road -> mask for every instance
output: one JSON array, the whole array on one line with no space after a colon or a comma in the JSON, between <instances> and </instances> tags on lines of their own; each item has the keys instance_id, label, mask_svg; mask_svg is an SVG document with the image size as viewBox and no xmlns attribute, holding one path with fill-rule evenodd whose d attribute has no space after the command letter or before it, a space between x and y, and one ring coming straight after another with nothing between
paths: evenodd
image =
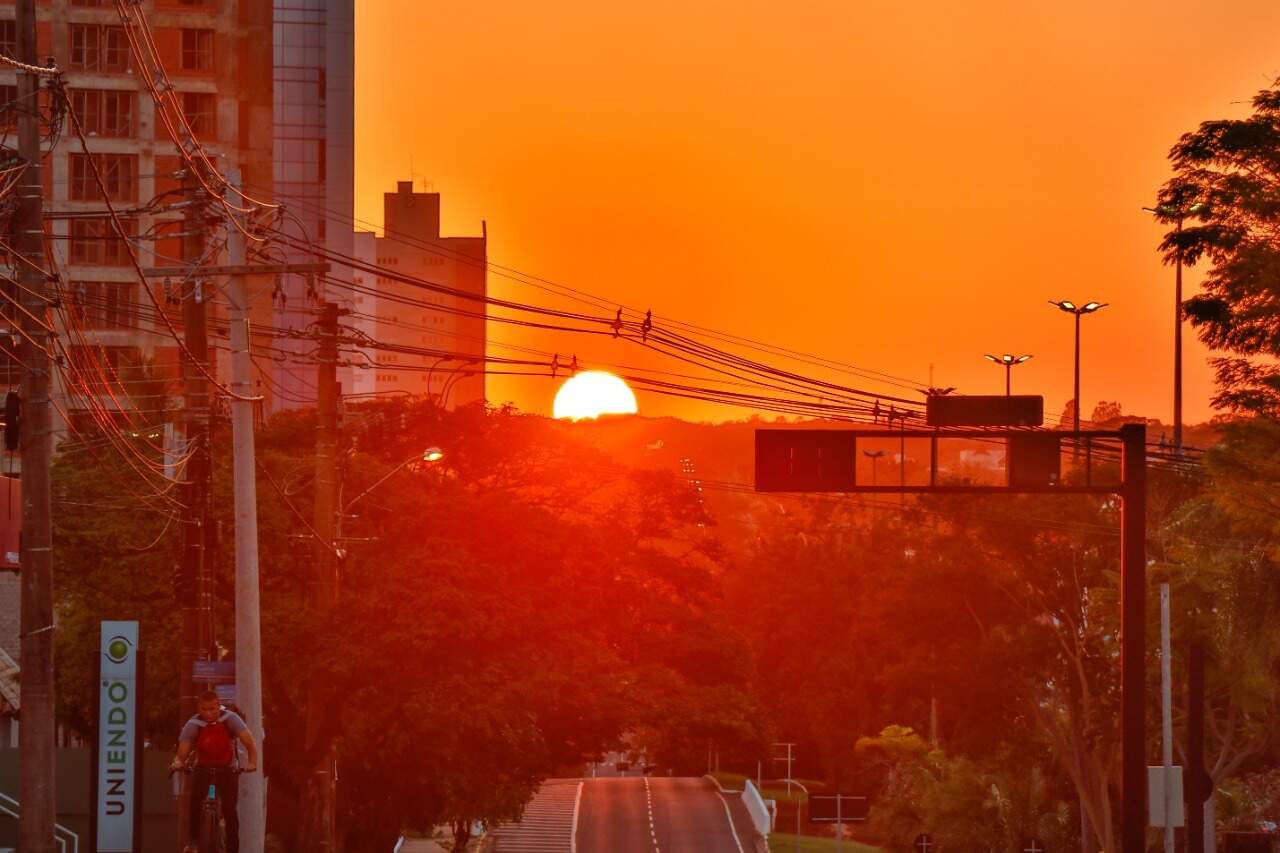
<instances>
[{"instance_id":1,"label":"road","mask_svg":"<svg viewBox=\"0 0 1280 853\"><path fill-rule=\"evenodd\" d=\"M721 796L714 785L705 778L599 778L586 781L582 788L577 827L577 853L750 853L754 850L745 810L735 795Z\"/></svg>"}]
</instances>

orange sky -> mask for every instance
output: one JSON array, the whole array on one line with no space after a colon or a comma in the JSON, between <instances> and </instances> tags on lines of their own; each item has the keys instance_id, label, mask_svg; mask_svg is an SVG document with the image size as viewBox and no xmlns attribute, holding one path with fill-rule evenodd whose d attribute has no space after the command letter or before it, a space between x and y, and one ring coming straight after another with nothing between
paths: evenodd
<instances>
[{"instance_id":1,"label":"orange sky","mask_svg":"<svg viewBox=\"0 0 1280 853\"><path fill-rule=\"evenodd\" d=\"M410 173L442 195L446 233L473 234L488 220L490 260L639 308L925 382L981 394L1003 391L1003 371L981 359L984 352L1032 352L1036 358L1014 370L1015 391L1045 394L1047 412L1057 413L1071 393L1071 320L1045 303L1049 298L1108 301L1112 306L1085 321L1083 393L1087 413L1098 400L1121 400L1126 411L1169 419L1172 403L1172 277L1153 251L1161 232L1141 210L1167 175L1165 154L1178 135L1204 119L1243 114L1253 93L1280 74L1280 5L1273 0L1114 2L861 3L811 0L689 0L653 2L361 0L357 4L357 217L381 222L381 194ZM683 369L620 341L591 341L491 327L490 338L602 361ZM1205 351L1187 330L1186 419L1207 418L1211 383ZM546 380L490 378L489 398L548 413L555 388ZM721 420L746 413L640 395L641 412ZM570 307L539 291L491 275L491 294Z\"/></svg>"}]
</instances>

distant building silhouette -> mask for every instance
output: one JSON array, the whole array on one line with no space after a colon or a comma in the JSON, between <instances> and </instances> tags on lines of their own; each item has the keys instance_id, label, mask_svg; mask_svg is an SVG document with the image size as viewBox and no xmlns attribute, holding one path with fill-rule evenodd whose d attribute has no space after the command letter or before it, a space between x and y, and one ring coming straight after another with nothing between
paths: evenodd
<instances>
[{"instance_id":1,"label":"distant building silhouette","mask_svg":"<svg viewBox=\"0 0 1280 853\"><path fill-rule=\"evenodd\" d=\"M376 239L376 260L388 273L377 277L376 326L372 333L379 341L432 351L428 355L369 351L369 357L384 366L372 370L376 393L405 391L416 396L430 396L450 408L485 399L484 355L486 346L485 307L482 301L444 293L394 279L394 273L483 298L486 294L487 237L441 237L440 232L440 194L415 192L411 181L398 182L396 192L384 194L384 236ZM432 303L432 308L414 306L393 300L398 296Z\"/></svg>"}]
</instances>

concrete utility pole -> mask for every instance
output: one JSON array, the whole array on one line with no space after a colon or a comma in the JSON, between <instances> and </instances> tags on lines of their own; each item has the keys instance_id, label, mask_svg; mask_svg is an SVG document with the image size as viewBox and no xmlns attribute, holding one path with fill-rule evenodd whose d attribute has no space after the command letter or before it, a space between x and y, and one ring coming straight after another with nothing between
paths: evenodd
<instances>
[{"instance_id":1,"label":"concrete utility pole","mask_svg":"<svg viewBox=\"0 0 1280 853\"><path fill-rule=\"evenodd\" d=\"M261 663L260 599L255 457L255 445L253 429L252 370L250 347L250 301L247 275L231 275L227 294L231 360L231 390L236 395L231 401L233 444L235 542L235 570L236 680L237 705L245 712L248 724L259 747L259 773L241 775L239 802L240 828L240 849L246 853L260 853L264 849L265 829L262 764L264 745ZM229 262L233 267L247 264L245 238L239 227L245 226L243 214L238 214L228 233ZM229 177L233 184L239 184L239 173L232 172Z\"/></svg>"},{"instance_id":2,"label":"concrete utility pole","mask_svg":"<svg viewBox=\"0 0 1280 853\"><path fill-rule=\"evenodd\" d=\"M179 680L179 703L180 723L196 713L198 695L192 667L197 660L208 660L212 639L211 595L206 560L210 466L209 448L210 390L204 371L210 369L208 354L206 289L198 268L204 260L206 211L204 191L195 175L188 172L183 180L186 202L181 243L185 271L182 278L184 337L188 357L183 360L185 433L188 458L182 490L183 503L181 560L177 593L182 620L182 639ZM184 774L178 819L180 845L190 837L187 822L190 781Z\"/></svg>"},{"instance_id":3,"label":"concrete utility pole","mask_svg":"<svg viewBox=\"0 0 1280 853\"><path fill-rule=\"evenodd\" d=\"M19 848L27 853L54 853L56 809L55 778L54 636L52 578L50 357L49 282L46 273L43 222L40 120L38 107L39 75L23 71L17 79L19 157L25 166L17 191L17 206L13 216L14 245L23 260L18 265L23 334L19 349L22 366L20 448L22 469L21 604L20 627L21 715L18 745L21 757ZM17 59L32 66L41 64L37 52L35 0L19 0L16 4Z\"/></svg>"},{"instance_id":4,"label":"concrete utility pole","mask_svg":"<svg viewBox=\"0 0 1280 853\"><path fill-rule=\"evenodd\" d=\"M317 330L319 341L318 359L315 494L313 525L315 532L315 571L311 600L313 609L321 615L330 612L337 603L338 568L334 552L334 528L336 512L337 414L337 361L338 305L326 301L322 306ZM303 849L310 852L331 853L336 850L336 754L331 743L322 749L317 764L308 778L308 795L310 814ZM313 747L317 738L324 737L322 720L327 712L328 690L322 679L312 682L308 697L308 744Z\"/></svg>"}]
</instances>

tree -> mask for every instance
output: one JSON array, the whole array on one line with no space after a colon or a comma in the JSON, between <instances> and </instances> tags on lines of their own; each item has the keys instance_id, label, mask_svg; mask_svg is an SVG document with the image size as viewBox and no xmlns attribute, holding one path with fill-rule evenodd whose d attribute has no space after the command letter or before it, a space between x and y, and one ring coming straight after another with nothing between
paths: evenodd
<instances>
[{"instance_id":1,"label":"tree","mask_svg":"<svg viewBox=\"0 0 1280 853\"><path fill-rule=\"evenodd\" d=\"M728 749L745 752L764 739L759 709L749 696L750 670L723 612L720 553L694 489L669 473L630 469L589 446L577 431L547 419L477 408L450 413L425 404L386 403L351 410L344 435L342 592L339 607L321 613L310 600L309 508L312 498L314 412L279 414L259 434L259 489L266 768L272 782L271 830L289 845L295 834L306 777L321 751L335 745L341 762L338 823L350 853L390 849L398 832L449 823L464 850L472 825L515 817L540 779L595 757L630 731L661 731L652 757L674 767L688 764L683 733L712 732ZM101 618L139 618L148 645L148 704L156 731L176 735L177 638L171 598L175 527L140 499L117 496L132 484L124 459L75 455L59 464L60 677L65 685L62 722L87 733L90 699L89 651ZM233 650L231 548L212 549L219 646ZM215 442L214 524L232 531L227 446ZM319 672L328 692L315 719L306 719L306 689ZM418 470L402 464L433 444L447 449L444 463Z\"/></svg>"},{"instance_id":2,"label":"tree","mask_svg":"<svg viewBox=\"0 0 1280 853\"><path fill-rule=\"evenodd\" d=\"M1219 388L1214 405L1231 410L1280 416L1280 369L1268 359L1280 355L1280 84L1280 80L1253 97L1253 113L1246 118L1204 121L1197 130L1184 134L1168 154L1175 173L1158 193L1157 217L1176 228L1165 235L1161 248L1167 263L1210 264L1202 285L1203 292L1186 301L1184 309L1206 344L1235 355L1214 360Z\"/></svg>"}]
</instances>

